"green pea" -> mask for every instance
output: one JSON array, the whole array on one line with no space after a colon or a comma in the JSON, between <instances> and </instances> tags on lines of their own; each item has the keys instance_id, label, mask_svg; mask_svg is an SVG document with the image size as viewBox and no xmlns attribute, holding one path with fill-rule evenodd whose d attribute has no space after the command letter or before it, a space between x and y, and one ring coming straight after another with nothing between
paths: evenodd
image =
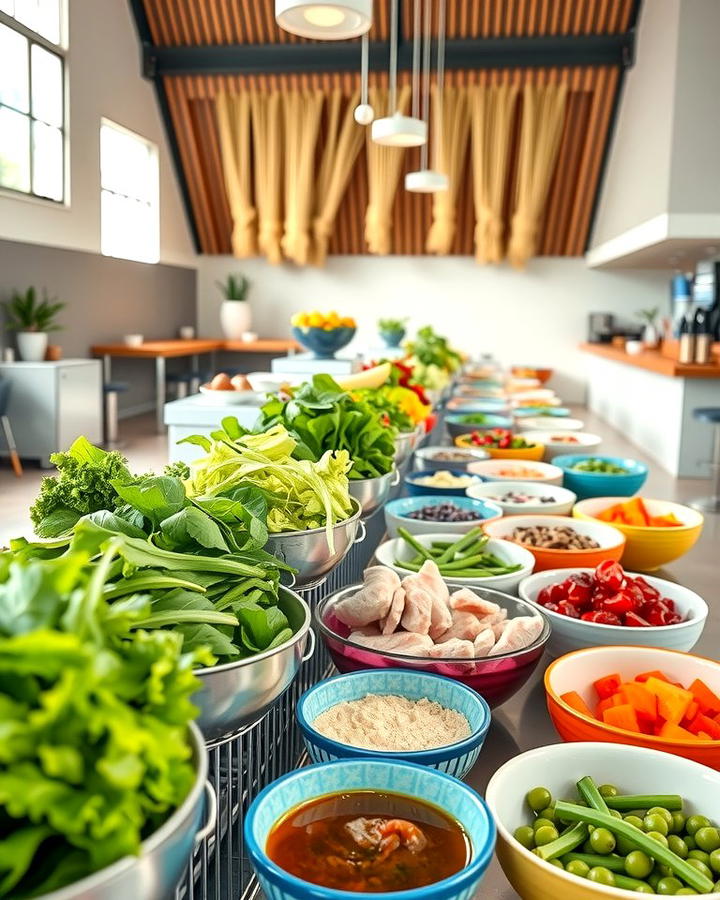
<instances>
[{"instance_id":1,"label":"green pea","mask_svg":"<svg viewBox=\"0 0 720 900\"><path fill-rule=\"evenodd\" d=\"M547 819L543 817L539 817L533 821L532 826L535 831L542 827L555 827L555 823L551 820Z\"/></svg>"},{"instance_id":2,"label":"green pea","mask_svg":"<svg viewBox=\"0 0 720 900\"><path fill-rule=\"evenodd\" d=\"M604 867L594 867L589 870L587 877L587 879L596 883L608 886L614 886L615 881L613 873L608 869Z\"/></svg>"},{"instance_id":3,"label":"green pea","mask_svg":"<svg viewBox=\"0 0 720 900\"><path fill-rule=\"evenodd\" d=\"M638 893L651 894L655 894L655 892L651 886L648 884L639 883L632 891Z\"/></svg>"},{"instance_id":4,"label":"green pea","mask_svg":"<svg viewBox=\"0 0 720 900\"><path fill-rule=\"evenodd\" d=\"M558 838L559 834L557 830L554 826L550 825L548 826L543 826L535 831L535 842L538 848L550 843Z\"/></svg>"},{"instance_id":5,"label":"green pea","mask_svg":"<svg viewBox=\"0 0 720 900\"><path fill-rule=\"evenodd\" d=\"M549 790L543 787L536 787L527 792L526 800L531 809L537 813L546 808L552 805L552 796Z\"/></svg>"},{"instance_id":6,"label":"green pea","mask_svg":"<svg viewBox=\"0 0 720 900\"><path fill-rule=\"evenodd\" d=\"M720 892L720 880L716 881L713 887L713 892Z\"/></svg>"},{"instance_id":7,"label":"green pea","mask_svg":"<svg viewBox=\"0 0 720 900\"><path fill-rule=\"evenodd\" d=\"M714 850L720 848L720 832L716 827L706 826L696 830L694 837L699 848L709 853Z\"/></svg>"},{"instance_id":8,"label":"green pea","mask_svg":"<svg viewBox=\"0 0 720 900\"><path fill-rule=\"evenodd\" d=\"M712 869L716 872L720 873L720 849L712 851L709 855L709 863Z\"/></svg>"},{"instance_id":9,"label":"green pea","mask_svg":"<svg viewBox=\"0 0 720 900\"><path fill-rule=\"evenodd\" d=\"M711 826L710 820L706 817L702 815L690 815L686 821L685 827L688 834L694 836L699 829Z\"/></svg>"},{"instance_id":10,"label":"green pea","mask_svg":"<svg viewBox=\"0 0 720 900\"><path fill-rule=\"evenodd\" d=\"M663 834L659 832L655 831L647 831L647 836L657 841L667 847L668 843L667 837Z\"/></svg>"},{"instance_id":11,"label":"green pea","mask_svg":"<svg viewBox=\"0 0 720 900\"><path fill-rule=\"evenodd\" d=\"M710 866L710 856L707 852L700 850L693 850L688 853L688 858L693 859L699 860L706 865Z\"/></svg>"},{"instance_id":12,"label":"green pea","mask_svg":"<svg viewBox=\"0 0 720 900\"><path fill-rule=\"evenodd\" d=\"M658 871L654 871L647 877L647 882L655 891L662 876Z\"/></svg>"},{"instance_id":13,"label":"green pea","mask_svg":"<svg viewBox=\"0 0 720 900\"><path fill-rule=\"evenodd\" d=\"M616 850L615 852L623 856L626 856L636 849L637 845L626 838L624 836L618 835L616 839Z\"/></svg>"},{"instance_id":14,"label":"green pea","mask_svg":"<svg viewBox=\"0 0 720 900\"><path fill-rule=\"evenodd\" d=\"M683 838L689 851L698 848L694 837L686 833Z\"/></svg>"},{"instance_id":15,"label":"green pea","mask_svg":"<svg viewBox=\"0 0 720 900\"><path fill-rule=\"evenodd\" d=\"M604 784L599 786L598 790L601 796L605 798L617 796L619 792L617 787L611 784Z\"/></svg>"},{"instance_id":16,"label":"green pea","mask_svg":"<svg viewBox=\"0 0 720 900\"><path fill-rule=\"evenodd\" d=\"M663 807L656 806L650 808L647 813L649 815L657 814L662 816L666 821L669 827L672 823L672 813Z\"/></svg>"},{"instance_id":17,"label":"green pea","mask_svg":"<svg viewBox=\"0 0 720 900\"><path fill-rule=\"evenodd\" d=\"M673 822L670 828L671 833L681 834L685 828L686 818L681 812L672 812L672 818Z\"/></svg>"},{"instance_id":18,"label":"green pea","mask_svg":"<svg viewBox=\"0 0 720 900\"><path fill-rule=\"evenodd\" d=\"M565 867L566 872L575 876L585 878L590 870L590 868L586 863L581 860L570 860Z\"/></svg>"},{"instance_id":19,"label":"green pea","mask_svg":"<svg viewBox=\"0 0 720 900\"><path fill-rule=\"evenodd\" d=\"M667 835L668 831L668 824L664 817L658 814L647 814L643 820L643 827L646 832L658 832L663 835Z\"/></svg>"},{"instance_id":20,"label":"green pea","mask_svg":"<svg viewBox=\"0 0 720 900\"><path fill-rule=\"evenodd\" d=\"M670 850L682 859L687 859L689 851L685 842L679 835L672 834L668 836L668 846Z\"/></svg>"},{"instance_id":21,"label":"green pea","mask_svg":"<svg viewBox=\"0 0 720 900\"><path fill-rule=\"evenodd\" d=\"M617 819L622 820L622 815L618 810L610 809L609 811L610 815Z\"/></svg>"},{"instance_id":22,"label":"green pea","mask_svg":"<svg viewBox=\"0 0 720 900\"><path fill-rule=\"evenodd\" d=\"M659 872L661 877L665 877L674 876L674 870L667 865L662 864L658 864L656 867L657 871Z\"/></svg>"},{"instance_id":23,"label":"green pea","mask_svg":"<svg viewBox=\"0 0 720 900\"><path fill-rule=\"evenodd\" d=\"M588 854L595 853L592 846L590 840L586 840L582 846L582 852Z\"/></svg>"},{"instance_id":24,"label":"green pea","mask_svg":"<svg viewBox=\"0 0 720 900\"><path fill-rule=\"evenodd\" d=\"M694 858L688 858L686 862L698 871L705 875L708 879L712 879L712 872L709 866L702 861Z\"/></svg>"},{"instance_id":25,"label":"green pea","mask_svg":"<svg viewBox=\"0 0 720 900\"><path fill-rule=\"evenodd\" d=\"M531 826L523 825L515 829L514 834L514 838L523 846L527 849L533 849L535 846L535 834L534 830Z\"/></svg>"},{"instance_id":26,"label":"green pea","mask_svg":"<svg viewBox=\"0 0 720 900\"><path fill-rule=\"evenodd\" d=\"M654 862L647 854L640 850L634 850L625 857L624 864L626 873L631 877L639 879L644 879L649 875L653 868Z\"/></svg>"},{"instance_id":27,"label":"green pea","mask_svg":"<svg viewBox=\"0 0 720 900\"><path fill-rule=\"evenodd\" d=\"M665 895L675 895L679 889L683 887L682 883L676 878L671 876L662 878L658 881L655 889L658 894Z\"/></svg>"},{"instance_id":28,"label":"green pea","mask_svg":"<svg viewBox=\"0 0 720 900\"><path fill-rule=\"evenodd\" d=\"M607 828L599 827L594 829L590 837L590 843L595 853L606 855L612 852L615 848L616 844L616 840L613 834Z\"/></svg>"},{"instance_id":29,"label":"green pea","mask_svg":"<svg viewBox=\"0 0 720 900\"><path fill-rule=\"evenodd\" d=\"M550 864L557 868L564 869L564 865L563 864L559 859L556 858L548 861Z\"/></svg>"},{"instance_id":30,"label":"green pea","mask_svg":"<svg viewBox=\"0 0 720 900\"><path fill-rule=\"evenodd\" d=\"M547 807L539 812L539 817L547 820L554 824L556 820L555 811L554 807Z\"/></svg>"},{"instance_id":31,"label":"green pea","mask_svg":"<svg viewBox=\"0 0 720 900\"><path fill-rule=\"evenodd\" d=\"M643 830L643 819L635 815L629 814L624 817L624 821L628 823L641 830Z\"/></svg>"}]
</instances>

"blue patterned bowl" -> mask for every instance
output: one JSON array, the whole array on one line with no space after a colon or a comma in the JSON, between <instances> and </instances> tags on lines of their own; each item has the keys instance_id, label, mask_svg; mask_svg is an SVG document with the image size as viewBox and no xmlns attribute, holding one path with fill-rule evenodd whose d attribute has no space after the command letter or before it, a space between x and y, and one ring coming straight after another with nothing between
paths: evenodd
<instances>
[{"instance_id":1,"label":"blue patterned bowl","mask_svg":"<svg viewBox=\"0 0 720 900\"><path fill-rule=\"evenodd\" d=\"M354 338L356 328L343 326L331 329L327 329L316 327L304 327L292 326L293 337L308 350L312 352L317 359L330 359L334 357L335 353L347 345Z\"/></svg>"},{"instance_id":2,"label":"blue patterned bowl","mask_svg":"<svg viewBox=\"0 0 720 900\"><path fill-rule=\"evenodd\" d=\"M399 759L438 769L462 779L476 762L490 725L491 715L486 701L473 690L458 682L440 675L396 669L383 669L374 671L360 671L337 676L316 684L303 694L296 706L296 714L309 756L315 762L325 762L341 758L374 758ZM337 742L322 735L311 725L316 717L338 703L360 699L369 694L399 695L412 700L427 698L462 714L470 724L471 736L452 744L429 750L396 752L364 749Z\"/></svg>"},{"instance_id":3,"label":"blue patterned bowl","mask_svg":"<svg viewBox=\"0 0 720 900\"><path fill-rule=\"evenodd\" d=\"M390 761L386 759L363 760L355 759L320 764L300 769L283 776L264 789L252 803L245 818L244 832L247 851L267 900L348 900L352 897L362 900L472 900L492 858L496 834L495 824L483 799L462 782L442 772L411 763ZM268 834L276 823L295 807L320 796L359 790L371 790L403 794L437 806L463 825L471 844L471 859L466 867L454 875L430 885L413 890L377 893L352 893L311 884L292 875L270 860L265 851Z\"/></svg>"}]
</instances>

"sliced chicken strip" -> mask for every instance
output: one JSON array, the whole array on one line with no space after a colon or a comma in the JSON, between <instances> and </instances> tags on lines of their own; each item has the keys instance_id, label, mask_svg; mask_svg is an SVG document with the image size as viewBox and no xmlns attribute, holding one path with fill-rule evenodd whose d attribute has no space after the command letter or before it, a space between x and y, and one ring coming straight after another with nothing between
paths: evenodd
<instances>
[{"instance_id":1,"label":"sliced chicken strip","mask_svg":"<svg viewBox=\"0 0 720 900\"><path fill-rule=\"evenodd\" d=\"M472 641L453 638L449 640L435 645L429 650L428 654L431 658L442 659L470 659L474 658L474 647Z\"/></svg>"},{"instance_id":2,"label":"sliced chicken strip","mask_svg":"<svg viewBox=\"0 0 720 900\"><path fill-rule=\"evenodd\" d=\"M335 616L342 622L351 627L360 627L381 620L388 615L395 590L400 586L399 576L392 569L382 566L373 566L364 571L364 584L359 592L340 601L333 609Z\"/></svg>"},{"instance_id":3,"label":"sliced chicken strip","mask_svg":"<svg viewBox=\"0 0 720 900\"><path fill-rule=\"evenodd\" d=\"M405 589L400 585L394 592L391 605L388 614L380 623L382 633L386 635L394 633L398 627L405 607Z\"/></svg>"},{"instance_id":4,"label":"sliced chicken strip","mask_svg":"<svg viewBox=\"0 0 720 900\"><path fill-rule=\"evenodd\" d=\"M436 640L443 642L455 638L472 641L483 631L488 630L489 626L482 623L475 614L457 610L453 610L452 615L452 625Z\"/></svg>"},{"instance_id":5,"label":"sliced chicken strip","mask_svg":"<svg viewBox=\"0 0 720 900\"><path fill-rule=\"evenodd\" d=\"M426 591L406 578L403 583L405 591L405 604L401 620L402 627L407 631L427 635L429 631L431 622L432 599Z\"/></svg>"},{"instance_id":6,"label":"sliced chicken strip","mask_svg":"<svg viewBox=\"0 0 720 900\"><path fill-rule=\"evenodd\" d=\"M359 632L352 632L349 636L349 640L361 645L380 652L388 652L413 656L427 656L433 645L432 641L427 634L422 634L407 632L399 632L387 635L366 636Z\"/></svg>"},{"instance_id":7,"label":"sliced chicken strip","mask_svg":"<svg viewBox=\"0 0 720 900\"><path fill-rule=\"evenodd\" d=\"M431 622L429 632L430 636L436 639L452 626L451 612L448 606L449 592L446 584L441 575L437 565L433 560L426 560L417 575L409 576L403 581L413 578L413 582L423 587L430 596L432 601L431 614Z\"/></svg>"},{"instance_id":8,"label":"sliced chicken strip","mask_svg":"<svg viewBox=\"0 0 720 900\"><path fill-rule=\"evenodd\" d=\"M484 628L475 638L473 643L474 649L474 654L475 658L479 658L487 656L495 645L496 638L492 628Z\"/></svg>"},{"instance_id":9,"label":"sliced chicken strip","mask_svg":"<svg viewBox=\"0 0 720 900\"><path fill-rule=\"evenodd\" d=\"M488 655L492 656L515 651L528 647L533 643L542 631L543 625L542 619L538 616L521 616L509 620L505 623L503 632Z\"/></svg>"},{"instance_id":10,"label":"sliced chicken strip","mask_svg":"<svg viewBox=\"0 0 720 900\"><path fill-rule=\"evenodd\" d=\"M461 588L450 595L449 602L450 609L471 612L482 618L489 615L496 613L500 610L499 605L488 600L484 599L467 588Z\"/></svg>"}]
</instances>

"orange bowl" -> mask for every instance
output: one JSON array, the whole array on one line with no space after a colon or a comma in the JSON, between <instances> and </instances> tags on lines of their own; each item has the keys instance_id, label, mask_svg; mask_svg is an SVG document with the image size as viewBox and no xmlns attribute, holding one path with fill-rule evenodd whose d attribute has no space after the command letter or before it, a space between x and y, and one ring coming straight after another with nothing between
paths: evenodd
<instances>
[{"instance_id":1,"label":"orange bowl","mask_svg":"<svg viewBox=\"0 0 720 900\"><path fill-rule=\"evenodd\" d=\"M533 378L538 380L541 384L545 384L552 376L553 372L553 368L541 368L530 366L515 365L511 367L511 374L517 378Z\"/></svg>"},{"instance_id":2,"label":"orange bowl","mask_svg":"<svg viewBox=\"0 0 720 900\"><path fill-rule=\"evenodd\" d=\"M535 572L558 568L595 567L604 560L620 560L624 549L625 539L621 532L613 527L594 520L581 520L566 516L536 515L504 516L504 517L488 523L484 529L489 536L506 540L514 540L510 536L516 527L539 526L557 527L566 525L578 533L591 537L601 545L597 548L584 550L566 550L535 547L527 543L516 542L532 552L536 561ZM605 528L598 528L602 524Z\"/></svg>"},{"instance_id":3,"label":"orange bowl","mask_svg":"<svg viewBox=\"0 0 720 900\"><path fill-rule=\"evenodd\" d=\"M522 459L538 461L542 460L545 450L545 446L539 443L531 444L531 446L522 448L508 448L504 449L472 443L471 434L466 434L455 438L455 445L462 448L480 449L484 450L488 453L490 458L499 459Z\"/></svg>"},{"instance_id":4,"label":"orange bowl","mask_svg":"<svg viewBox=\"0 0 720 900\"><path fill-rule=\"evenodd\" d=\"M696 761L714 769L720 769L720 740L698 742L675 740L637 733L609 725L581 714L563 701L561 695L569 691L577 691L592 710L596 706L597 700L592 684L598 678L617 672L624 681L644 671L661 670L671 680L687 686L696 678L701 678L711 690L720 693L720 664L714 660L679 651L650 647L617 645L595 647L574 651L555 660L546 670L544 680L548 710L556 730L565 741L598 741L624 744L655 749Z\"/></svg>"}]
</instances>

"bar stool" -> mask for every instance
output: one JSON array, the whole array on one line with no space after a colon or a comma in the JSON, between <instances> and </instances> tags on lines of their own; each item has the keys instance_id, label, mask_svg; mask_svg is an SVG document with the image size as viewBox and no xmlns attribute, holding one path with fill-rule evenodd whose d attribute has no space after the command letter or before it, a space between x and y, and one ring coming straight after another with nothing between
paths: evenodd
<instances>
[{"instance_id":1,"label":"bar stool","mask_svg":"<svg viewBox=\"0 0 720 900\"><path fill-rule=\"evenodd\" d=\"M713 455L710 463L713 494L708 497L700 498L690 501L689 505L702 512L709 513L720 513L720 407L702 407L693 410L693 417L698 420L714 424L714 444Z\"/></svg>"},{"instance_id":2,"label":"bar stool","mask_svg":"<svg viewBox=\"0 0 720 900\"><path fill-rule=\"evenodd\" d=\"M13 433L7 412L9 404L9 400L11 388L11 382L5 379L0 379L0 424L4 433L8 448L11 464L16 477L21 477L23 473L22 465L17 451Z\"/></svg>"},{"instance_id":3,"label":"bar stool","mask_svg":"<svg viewBox=\"0 0 720 900\"><path fill-rule=\"evenodd\" d=\"M105 414L104 429L105 445L112 448L120 446L118 443L118 393L125 392L129 389L128 383L118 382L108 382L103 385L104 398L104 410Z\"/></svg>"}]
</instances>

